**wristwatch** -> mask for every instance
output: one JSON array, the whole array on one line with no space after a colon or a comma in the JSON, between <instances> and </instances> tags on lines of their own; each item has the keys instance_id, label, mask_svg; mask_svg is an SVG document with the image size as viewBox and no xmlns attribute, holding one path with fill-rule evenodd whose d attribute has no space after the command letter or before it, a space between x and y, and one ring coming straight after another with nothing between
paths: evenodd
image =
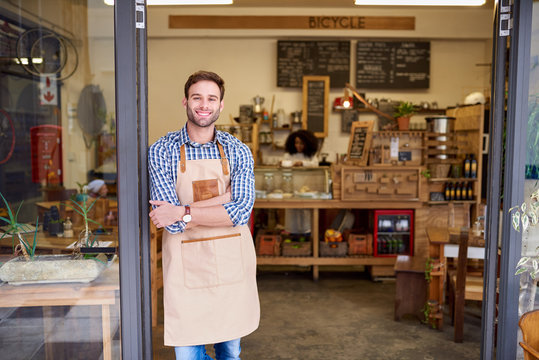
<instances>
[{"instance_id":1,"label":"wristwatch","mask_svg":"<svg viewBox=\"0 0 539 360\"><path fill-rule=\"evenodd\" d=\"M190 211L190 207L189 205L185 205L185 213L182 219L185 223L189 223L192 219L191 213Z\"/></svg>"}]
</instances>

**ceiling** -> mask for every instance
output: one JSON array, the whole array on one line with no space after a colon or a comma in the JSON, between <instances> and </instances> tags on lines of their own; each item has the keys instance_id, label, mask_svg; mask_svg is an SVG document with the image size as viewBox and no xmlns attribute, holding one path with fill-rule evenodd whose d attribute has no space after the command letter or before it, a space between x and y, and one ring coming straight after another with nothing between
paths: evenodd
<instances>
[{"instance_id":1,"label":"ceiling","mask_svg":"<svg viewBox=\"0 0 539 360\"><path fill-rule=\"evenodd\" d=\"M352 7L357 8L354 4L354 0L234 0L234 5L226 5L226 7L300 7L321 8L325 7L340 8L348 8ZM486 0L486 4L481 7L493 8L494 0Z\"/></svg>"}]
</instances>

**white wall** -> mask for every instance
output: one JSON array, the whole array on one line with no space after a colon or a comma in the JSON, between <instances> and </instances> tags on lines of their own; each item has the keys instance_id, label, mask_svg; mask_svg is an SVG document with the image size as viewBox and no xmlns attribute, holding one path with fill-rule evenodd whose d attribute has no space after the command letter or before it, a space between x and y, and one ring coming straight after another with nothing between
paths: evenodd
<instances>
[{"instance_id":1,"label":"white wall","mask_svg":"<svg viewBox=\"0 0 539 360\"><path fill-rule=\"evenodd\" d=\"M302 109L301 89L277 88L276 83L277 39L335 39L351 41L351 70L350 83L355 86L355 42L359 39L396 39L425 40L431 42L431 69L430 88L426 90L378 90L358 89L369 98L386 98L400 100L437 102L439 107L453 106L463 102L465 96L473 91L489 92L490 67L477 65L491 63L491 42L492 12L488 10L431 10L417 9L409 10L404 8L356 10L330 9L239 8L235 10L210 8L149 7L148 14L149 124L149 139L150 143L168 132L178 130L186 120L185 111L181 105L184 83L188 76L195 71L203 69L215 71L226 80L225 108L218 123L230 123L229 115L238 116L239 106L243 104L252 104L252 99L256 94L266 98L265 107L270 108L272 96L276 96L274 110L282 108L288 113ZM168 29L168 15L205 15L344 15L415 16L417 29L410 31L362 30L213 30ZM328 137L325 141L322 151L330 154L329 160L334 159L334 154L347 152L349 135L340 131L341 125L340 114L330 112ZM342 90L332 89L329 102L342 94ZM362 119L376 119L374 115L362 115Z\"/></svg>"}]
</instances>

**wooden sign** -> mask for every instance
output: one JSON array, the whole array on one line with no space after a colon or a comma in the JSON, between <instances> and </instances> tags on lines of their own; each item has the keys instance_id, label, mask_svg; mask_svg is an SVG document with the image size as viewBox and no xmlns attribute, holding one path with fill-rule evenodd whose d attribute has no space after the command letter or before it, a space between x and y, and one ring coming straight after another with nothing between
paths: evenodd
<instances>
[{"instance_id":1,"label":"wooden sign","mask_svg":"<svg viewBox=\"0 0 539 360\"><path fill-rule=\"evenodd\" d=\"M312 131L316 137L326 137L328 133L329 101L330 80L329 76L303 76L303 95L302 128Z\"/></svg>"},{"instance_id":2,"label":"wooden sign","mask_svg":"<svg viewBox=\"0 0 539 360\"><path fill-rule=\"evenodd\" d=\"M374 123L371 119L370 121L359 121L352 123L351 132L349 143L347 161L353 162L360 166L365 166L367 165L369 150L371 145L372 137L372 130Z\"/></svg>"},{"instance_id":3,"label":"wooden sign","mask_svg":"<svg viewBox=\"0 0 539 360\"><path fill-rule=\"evenodd\" d=\"M192 15L169 15L169 29L296 29L333 30L415 30L415 17L411 16L214 16Z\"/></svg>"}]
</instances>

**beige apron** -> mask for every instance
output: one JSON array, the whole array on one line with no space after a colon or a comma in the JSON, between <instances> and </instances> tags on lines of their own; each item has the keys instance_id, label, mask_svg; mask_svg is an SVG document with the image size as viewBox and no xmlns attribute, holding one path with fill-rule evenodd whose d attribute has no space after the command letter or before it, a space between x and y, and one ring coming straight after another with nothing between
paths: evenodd
<instances>
[{"instance_id":1,"label":"beige apron","mask_svg":"<svg viewBox=\"0 0 539 360\"><path fill-rule=\"evenodd\" d=\"M178 234L163 233L164 318L164 343L168 346L182 346L218 343L246 336L258 327L260 315L259 302L256 281L256 255L250 229L244 225L240 226L214 227L198 226ZM218 142L221 159L197 160L185 161L185 145L182 146L177 178L176 191L181 204L189 204L223 194L230 184L229 165L222 147Z\"/></svg>"}]
</instances>

